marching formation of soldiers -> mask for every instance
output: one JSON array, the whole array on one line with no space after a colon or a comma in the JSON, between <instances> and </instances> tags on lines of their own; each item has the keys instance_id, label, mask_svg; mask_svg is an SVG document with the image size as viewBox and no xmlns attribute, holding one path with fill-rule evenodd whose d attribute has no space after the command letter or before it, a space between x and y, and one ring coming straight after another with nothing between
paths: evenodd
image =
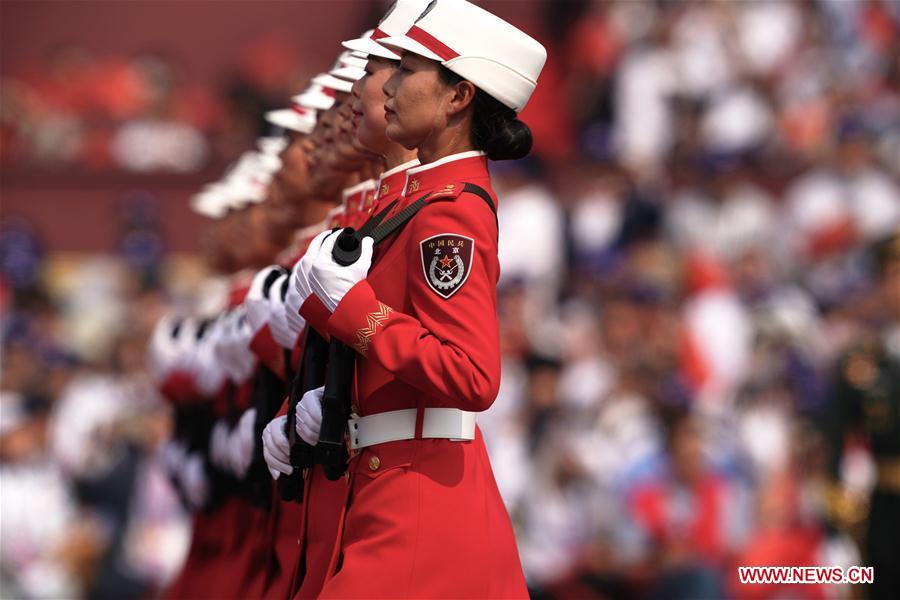
<instances>
[{"instance_id":1,"label":"marching formation of soldiers","mask_svg":"<svg viewBox=\"0 0 900 600\"><path fill-rule=\"evenodd\" d=\"M419 596L504 597L527 595L511 524L498 491L475 419L498 395L500 357L496 297L498 279L496 201L486 161L521 158L531 149L531 133L515 115L527 103L547 55L542 45L475 4L453 0L398 0L375 28L347 42L330 71L317 75L289 107L265 114L279 135L261 139L225 175L193 197L192 208L210 221L202 242L207 262L221 277L206 287L193 314L172 314L159 321L149 346L150 369L176 414L175 432L164 453L169 475L194 515L192 541L184 567L165 595L170 598Z\"/></svg>"}]
</instances>

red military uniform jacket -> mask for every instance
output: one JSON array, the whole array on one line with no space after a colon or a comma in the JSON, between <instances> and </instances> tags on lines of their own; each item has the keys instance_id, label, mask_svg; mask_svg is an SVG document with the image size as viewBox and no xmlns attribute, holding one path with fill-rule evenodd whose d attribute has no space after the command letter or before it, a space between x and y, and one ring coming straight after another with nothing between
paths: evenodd
<instances>
[{"instance_id":1,"label":"red military uniform jacket","mask_svg":"<svg viewBox=\"0 0 900 600\"><path fill-rule=\"evenodd\" d=\"M402 230L378 246L367 278L351 288L324 326L329 334L357 349L355 406L360 416L407 408L449 407L482 412L494 402L501 378L496 292L499 271L496 216L482 197L461 191L465 182L491 190L484 154L470 151L408 170L402 197L392 214L429 192L432 199ZM424 597L491 598L528 597L510 521L497 488L479 430L474 440L421 439L391 442L365 448L350 460L348 490L339 538L321 597Z\"/></svg>"}]
</instances>

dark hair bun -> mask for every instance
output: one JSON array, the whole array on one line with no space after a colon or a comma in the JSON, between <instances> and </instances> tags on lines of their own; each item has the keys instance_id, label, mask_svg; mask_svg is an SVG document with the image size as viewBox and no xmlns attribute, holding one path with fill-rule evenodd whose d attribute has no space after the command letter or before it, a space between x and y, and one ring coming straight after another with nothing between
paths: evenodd
<instances>
[{"instance_id":1,"label":"dark hair bun","mask_svg":"<svg viewBox=\"0 0 900 600\"><path fill-rule=\"evenodd\" d=\"M533 140L530 128L523 122L518 119L515 112L478 88L474 103L473 133L474 141L477 148L484 151L490 160L514 160L523 158L528 155L532 147Z\"/></svg>"},{"instance_id":2,"label":"dark hair bun","mask_svg":"<svg viewBox=\"0 0 900 600\"><path fill-rule=\"evenodd\" d=\"M483 149L490 160L514 160L523 158L528 155L532 147L533 140L530 128L523 122L514 117L497 119L489 136L485 136Z\"/></svg>"}]
</instances>

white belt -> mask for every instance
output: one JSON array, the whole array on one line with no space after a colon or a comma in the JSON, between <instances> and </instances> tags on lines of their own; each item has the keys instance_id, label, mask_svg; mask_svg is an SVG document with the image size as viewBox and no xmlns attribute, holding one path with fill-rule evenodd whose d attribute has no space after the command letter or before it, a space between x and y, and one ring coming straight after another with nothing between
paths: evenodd
<instances>
[{"instance_id":1,"label":"white belt","mask_svg":"<svg viewBox=\"0 0 900 600\"><path fill-rule=\"evenodd\" d=\"M416 415L418 409L404 409L375 414L362 417L353 417L348 422L351 449L357 449L392 441L415 439ZM442 438L454 441L474 440L476 413L453 408L426 408L424 412L422 438Z\"/></svg>"}]
</instances>

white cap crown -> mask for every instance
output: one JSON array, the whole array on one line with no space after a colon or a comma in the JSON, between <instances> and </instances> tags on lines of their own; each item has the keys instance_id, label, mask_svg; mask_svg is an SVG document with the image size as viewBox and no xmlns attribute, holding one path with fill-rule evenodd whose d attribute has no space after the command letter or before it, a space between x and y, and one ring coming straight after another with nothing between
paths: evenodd
<instances>
[{"instance_id":1,"label":"white cap crown","mask_svg":"<svg viewBox=\"0 0 900 600\"><path fill-rule=\"evenodd\" d=\"M390 48L405 50L439 62L516 112L523 109L535 88L547 55L546 50L539 42L495 15L465 0L433 0L418 19L403 36L385 38L378 41Z\"/></svg>"},{"instance_id":2,"label":"white cap crown","mask_svg":"<svg viewBox=\"0 0 900 600\"><path fill-rule=\"evenodd\" d=\"M314 83L311 83L304 91L292 98L293 102L302 107L319 111L327 110L333 105L335 100L333 90Z\"/></svg>"},{"instance_id":3,"label":"white cap crown","mask_svg":"<svg viewBox=\"0 0 900 600\"><path fill-rule=\"evenodd\" d=\"M426 8L427 0L396 0L390 7L374 30L364 33L360 38L343 42L345 48L388 59L399 60L400 55L377 42L381 39L396 36L402 36L412 26L416 19Z\"/></svg>"},{"instance_id":4,"label":"white cap crown","mask_svg":"<svg viewBox=\"0 0 900 600\"><path fill-rule=\"evenodd\" d=\"M280 128L293 131L304 134L310 134L315 126L317 119L316 110L311 109L294 102L289 108L279 109L266 112L264 117L268 123Z\"/></svg>"}]
</instances>

